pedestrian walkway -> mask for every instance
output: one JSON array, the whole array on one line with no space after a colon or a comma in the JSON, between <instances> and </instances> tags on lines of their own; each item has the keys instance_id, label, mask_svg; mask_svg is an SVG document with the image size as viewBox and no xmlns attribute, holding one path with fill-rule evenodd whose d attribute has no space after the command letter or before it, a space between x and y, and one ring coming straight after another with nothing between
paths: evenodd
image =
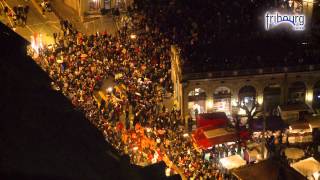
<instances>
[{"instance_id":1,"label":"pedestrian walkway","mask_svg":"<svg viewBox=\"0 0 320 180\"><path fill-rule=\"evenodd\" d=\"M116 27L113 18L111 14L104 15L104 16L100 15L94 18L85 18L82 22L80 18L80 17L76 11L70 7L63 3L62 4L60 0L53 0L51 1L53 10L58 17L62 19L70 21L73 26L79 31L83 33L90 34L92 34L98 32L103 32L105 31L112 34L116 33Z\"/></svg>"},{"instance_id":2,"label":"pedestrian walkway","mask_svg":"<svg viewBox=\"0 0 320 180\"><path fill-rule=\"evenodd\" d=\"M87 21L83 23L83 24L85 28L87 33L92 34L98 32L106 32L111 34L115 34L117 32L117 28L115 24L115 22L112 15L111 14L107 14L107 15L102 16L93 20Z\"/></svg>"},{"instance_id":3,"label":"pedestrian walkway","mask_svg":"<svg viewBox=\"0 0 320 180\"><path fill-rule=\"evenodd\" d=\"M2 10L0 17L0 21L10 27L15 27L12 29L21 36L30 42L34 36L38 36L38 42L44 44L49 44L53 43L53 38L51 37L52 33L60 30L58 25L59 21L57 17L51 12L46 12L44 17L41 11L38 10L39 8L36 0L32 0L32 2L29 2L17 0L12 0L10 1L0 1L0 10ZM14 13L13 9L18 6L23 7L28 7L28 11L25 17L25 25L22 19L14 17ZM8 13L4 14L4 7L8 8ZM13 20L16 19L16 22Z\"/></svg>"},{"instance_id":4,"label":"pedestrian walkway","mask_svg":"<svg viewBox=\"0 0 320 180\"><path fill-rule=\"evenodd\" d=\"M59 19L62 19L70 21L75 28L80 31L86 33L85 29L81 20L76 11L70 7L63 3L59 0L52 0L51 3L53 12L57 15Z\"/></svg>"}]
</instances>

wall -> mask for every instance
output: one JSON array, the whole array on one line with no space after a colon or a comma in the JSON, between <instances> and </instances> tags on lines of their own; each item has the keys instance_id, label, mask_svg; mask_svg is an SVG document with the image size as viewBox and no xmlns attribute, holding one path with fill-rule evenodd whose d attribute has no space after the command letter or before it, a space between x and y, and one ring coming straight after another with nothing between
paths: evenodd
<instances>
[{"instance_id":1,"label":"wall","mask_svg":"<svg viewBox=\"0 0 320 180\"><path fill-rule=\"evenodd\" d=\"M296 81L300 81L305 83L306 89L306 96L305 101L307 105L312 106L313 88L315 84L320 78L320 71L315 71L313 72L305 72L293 73L283 74L285 73L277 74L260 75L250 76L246 76L227 78L208 79L196 80L189 80L184 83L182 96L183 102L181 105L184 113L183 114L184 117L188 115L188 108L187 110L188 99L187 98L190 91L196 88L200 88L204 89L207 95L207 100L211 101L213 98L213 94L216 89L221 86L228 87L231 91L231 98L233 102L238 101L238 94L240 89L244 86L248 85L253 86L256 90L256 97L259 103L263 103L263 92L266 87L272 84L279 84L281 88L281 93L280 100L281 104L286 103L288 98L288 86Z\"/></svg>"},{"instance_id":2,"label":"wall","mask_svg":"<svg viewBox=\"0 0 320 180\"><path fill-rule=\"evenodd\" d=\"M79 3L77 2L80 0L64 0L63 2L68 6L75 10L76 11L77 11L79 7L78 6Z\"/></svg>"},{"instance_id":3,"label":"wall","mask_svg":"<svg viewBox=\"0 0 320 180\"><path fill-rule=\"evenodd\" d=\"M181 80L180 57L179 50L174 46L172 46L171 49L171 79L173 83L173 90L174 88L173 97L174 103L176 106L176 107L180 109L182 104L182 87Z\"/></svg>"}]
</instances>

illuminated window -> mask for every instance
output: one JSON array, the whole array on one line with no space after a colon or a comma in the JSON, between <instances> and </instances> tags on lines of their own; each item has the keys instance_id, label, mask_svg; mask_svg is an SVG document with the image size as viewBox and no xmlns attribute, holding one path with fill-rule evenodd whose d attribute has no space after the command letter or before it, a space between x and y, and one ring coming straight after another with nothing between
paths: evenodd
<instances>
[{"instance_id":1,"label":"illuminated window","mask_svg":"<svg viewBox=\"0 0 320 180\"><path fill-rule=\"evenodd\" d=\"M89 11L96 11L100 9L99 4L99 0L89 0L88 4L89 2Z\"/></svg>"}]
</instances>

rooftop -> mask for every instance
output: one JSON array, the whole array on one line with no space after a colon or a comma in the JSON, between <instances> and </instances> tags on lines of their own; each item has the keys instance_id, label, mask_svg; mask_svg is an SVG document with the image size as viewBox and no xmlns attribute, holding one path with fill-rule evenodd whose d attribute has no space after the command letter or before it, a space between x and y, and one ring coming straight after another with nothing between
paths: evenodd
<instances>
[{"instance_id":1,"label":"rooftop","mask_svg":"<svg viewBox=\"0 0 320 180\"><path fill-rule=\"evenodd\" d=\"M273 159L268 159L255 164L250 165L239 168L232 171L232 172L238 179L243 180L241 179L250 180L279 180L277 179L286 180L303 180L307 179L298 172L291 167L285 164L284 164L277 160Z\"/></svg>"}]
</instances>

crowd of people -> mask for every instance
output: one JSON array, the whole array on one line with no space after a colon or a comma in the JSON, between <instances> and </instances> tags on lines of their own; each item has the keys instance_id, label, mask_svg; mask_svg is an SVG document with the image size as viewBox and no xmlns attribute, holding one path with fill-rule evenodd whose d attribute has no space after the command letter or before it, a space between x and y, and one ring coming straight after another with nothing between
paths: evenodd
<instances>
[{"instance_id":1,"label":"crowd of people","mask_svg":"<svg viewBox=\"0 0 320 180\"><path fill-rule=\"evenodd\" d=\"M34 58L37 63L47 72L52 79L52 88L62 92L74 104L75 108L83 112L90 121L103 132L107 141L115 147L120 153L129 155L131 162L140 165L148 165L166 159L170 161L175 167L175 171L189 178L220 179L225 176L219 169L219 163L213 160L205 161L201 152L194 148L190 136L185 128L184 121L179 110L175 108L168 110L163 103L164 95L172 93L172 85L170 71L170 46L173 42L155 26L147 25L147 16L136 8L132 8L129 20L124 27L120 29L117 37L104 32L88 35L78 32L68 21L60 21L62 32L54 33L55 44L50 46L44 46ZM118 88L102 89L105 79L114 79ZM107 99L99 100L94 96L98 92L104 93Z\"/></svg>"},{"instance_id":2,"label":"crowd of people","mask_svg":"<svg viewBox=\"0 0 320 180\"><path fill-rule=\"evenodd\" d=\"M198 179L229 179L228 174L222 172L217 158L211 158L204 160L203 153L194 147L187 129L186 129L184 117L181 118L179 108L167 109L163 102L166 95L172 93L173 87L171 80L170 45L177 44L182 50L182 56L185 64L193 59L191 49L202 46L206 46L211 43L223 39L232 39L239 36L245 32L245 28L255 24L255 20L252 15L250 9L257 7L264 7L258 1L242 2L248 5L244 7L235 1L214 2L207 0L205 9L198 1L184 1L187 5L181 5L182 1L141 1L137 1L130 10L117 35L111 35L106 32L99 32L95 34L87 35L77 31L68 21L60 21L62 32L54 33L54 45L42 47L34 59L49 75L53 79L52 88L62 92L73 104L78 110L82 111L89 120L103 132L107 141L115 147L120 153L129 155L131 162L140 165L148 165L162 160L167 159L175 165L176 171L189 178ZM117 87L103 89L106 79L113 79ZM236 23L242 28L231 35L225 32L232 31ZM215 64L227 66L226 61L215 60ZM252 31L245 37L256 36L259 31ZM101 92L105 97L100 99L95 96ZM208 57L201 57L202 61ZM223 23L223 26L215 26Z\"/></svg>"},{"instance_id":3,"label":"crowd of people","mask_svg":"<svg viewBox=\"0 0 320 180\"><path fill-rule=\"evenodd\" d=\"M168 1L153 1L137 0L137 5L147 16L148 25L158 27L160 31L168 35L181 49L181 55L185 65L184 72L201 72L215 70L228 70L249 69L265 67L277 67L315 64L319 61L320 53L317 48L311 48L313 45L305 33L297 34L288 29L266 32L264 29L264 13L268 11L272 12L276 10L280 12L291 13L293 5L289 7L289 1L278 1L256 0L243 2L230 0L217 2L208 0L202 1L182 0ZM285 48L284 52L279 50Z\"/></svg>"},{"instance_id":4,"label":"crowd of people","mask_svg":"<svg viewBox=\"0 0 320 180\"><path fill-rule=\"evenodd\" d=\"M52 10L52 8L49 0L43 0L40 4L42 11L43 16L45 13L46 12L51 12Z\"/></svg>"},{"instance_id":5,"label":"crowd of people","mask_svg":"<svg viewBox=\"0 0 320 180\"><path fill-rule=\"evenodd\" d=\"M15 6L11 9L5 4L4 3L2 7L0 7L0 15L4 15L7 16L12 19L13 22L13 26L25 26L27 21L27 17L29 12L29 6L27 5L24 6L22 5Z\"/></svg>"}]
</instances>

